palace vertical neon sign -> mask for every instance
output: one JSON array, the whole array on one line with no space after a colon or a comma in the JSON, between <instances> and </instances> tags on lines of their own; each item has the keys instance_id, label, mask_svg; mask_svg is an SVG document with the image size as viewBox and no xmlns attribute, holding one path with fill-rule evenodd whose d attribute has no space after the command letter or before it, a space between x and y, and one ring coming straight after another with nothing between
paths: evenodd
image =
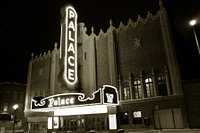
<instances>
[{"instance_id":1,"label":"palace vertical neon sign","mask_svg":"<svg viewBox=\"0 0 200 133\"><path fill-rule=\"evenodd\" d=\"M72 6L67 6L65 9L66 16L65 19L65 24L66 24L65 28L66 33L65 34L65 39L64 61L64 69L63 78L66 83L67 84L69 89L73 90L75 89L75 85L77 81L77 14L75 10Z\"/></svg>"}]
</instances>

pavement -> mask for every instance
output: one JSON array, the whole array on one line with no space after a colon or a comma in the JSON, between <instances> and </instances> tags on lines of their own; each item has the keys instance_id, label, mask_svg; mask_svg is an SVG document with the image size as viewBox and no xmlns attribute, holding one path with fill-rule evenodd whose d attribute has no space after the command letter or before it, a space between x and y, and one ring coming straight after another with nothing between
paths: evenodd
<instances>
[{"instance_id":1,"label":"pavement","mask_svg":"<svg viewBox=\"0 0 200 133\"><path fill-rule=\"evenodd\" d=\"M116 131L112 130L114 131L111 130L107 132L88 132L91 133L200 133L200 129L169 129L155 130L144 130L140 129L142 130L127 129L123 130L125 129L118 129L117 131L115 130Z\"/></svg>"},{"instance_id":2,"label":"pavement","mask_svg":"<svg viewBox=\"0 0 200 133\"><path fill-rule=\"evenodd\" d=\"M138 131L134 130L124 130L124 133L200 133L200 129L164 129L160 130L143 130L139 131L137 130ZM123 133L123 131L121 131L121 133ZM120 131L118 131L119 133L120 133Z\"/></svg>"}]
</instances>

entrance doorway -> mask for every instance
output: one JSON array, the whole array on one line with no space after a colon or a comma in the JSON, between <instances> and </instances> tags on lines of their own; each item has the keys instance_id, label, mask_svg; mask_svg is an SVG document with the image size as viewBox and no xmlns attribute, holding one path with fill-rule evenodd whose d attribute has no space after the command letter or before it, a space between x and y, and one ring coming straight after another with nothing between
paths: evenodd
<instances>
[{"instance_id":1,"label":"entrance doorway","mask_svg":"<svg viewBox=\"0 0 200 133\"><path fill-rule=\"evenodd\" d=\"M157 129L161 128L162 129L183 128L183 123L181 109L179 108L176 108L172 109L167 109L159 110L159 112L157 111L154 112L154 117L156 130Z\"/></svg>"},{"instance_id":2,"label":"entrance doorway","mask_svg":"<svg viewBox=\"0 0 200 133\"><path fill-rule=\"evenodd\" d=\"M61 129L64 131L69 131L79 133L85 133L91 131L89 130L101 131L103 132L107 130L108 128L107 120L108 122L107 114L98 114L94 115L84 115L72 116L68 116L60 117L61 119Z\"/></svg>"}]
</instances>

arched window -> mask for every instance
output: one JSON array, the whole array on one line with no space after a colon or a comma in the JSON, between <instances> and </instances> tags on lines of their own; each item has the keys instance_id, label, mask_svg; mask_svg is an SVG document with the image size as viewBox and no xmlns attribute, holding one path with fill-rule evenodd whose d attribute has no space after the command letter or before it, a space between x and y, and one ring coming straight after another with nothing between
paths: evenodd
<instances>
[{"instance_id":1,"label":"arched window","mask_svg":"<svg viewBox=\"0 0 200 133\"><path fill-rule=\"evenodd\" d=\"M149 77L145 79L145 85L146 89L147 97L153 97L154 95L154 91L153 87L152 78Z\"/></svg>"},{"instance_id":2,"label":"arched window","mask_svg":"<svg viewBox=\"0 0 200 133\"><path fill-rule=\"evenodd\" d=\"M139 80L135 80L133 85L134 89L134 95L136 99L141 98L142 98L142 90L141 81Z\"/></svg>"},{"instance_id":3,"label":"arched window","mask_svg":"<svg viewBox=\"0 0 200 133\"><path fill-rule=\"evenodd\" d=\"M167 96L167 90L165 76L163 75L159 75L157 78L158 88L159 96Z\"/></svg>"},{"instance_id":4,"label":"arched window","mask_svg":"<svg viewBox=\"0 0 200 133\"><path fill-rule=\"evenodd\" d=\"M130 87L129 82L125 82L122 84L123 94L123 100L127 100L130 99Z\"/></svg>"}]
</instances>

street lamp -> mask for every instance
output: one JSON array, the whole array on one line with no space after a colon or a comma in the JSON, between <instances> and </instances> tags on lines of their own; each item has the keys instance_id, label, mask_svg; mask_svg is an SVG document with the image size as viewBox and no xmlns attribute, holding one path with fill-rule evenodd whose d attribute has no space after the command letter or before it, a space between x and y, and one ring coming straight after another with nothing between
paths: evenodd
<instances>
[{"instance_id":1,"label":"street lamp","mask_svg":"<svg viewBox=\"0 0 200 133\"><path fill-rule=\"evenodd\" d=\"M16 104L14 105L13 106L14 113L13 116L13 120L14 118L13 123L13 133L14 133L15 129L16 117L16 110L20 107L18 106L20 105Z\"/></svg>"},{"instance_id":2,"label":"street lamp","mask_svg":"<svg viewBox=\"0 0 200 133\"><path fill-rule=\"evenodd\" d=\"M193 31L196 43L199 55L200 55L200 47L198 41L197 34L196 36L195 26L197 22L194 18L193 20L190 21L189 24L190 25L193 27Z\"/></svg>"},{"instance_id":3,"label":"street lamp","mask_svg":"<svg viewBox=\"0 0 200 133\"><path fill-rule=\"evenodd\" d=\"M160 119L160 113L158 105L155 105L155 110L157 114L158 121L159 127L159 133L163 131L162 130Z\"/></svg>"}]
</instances>

